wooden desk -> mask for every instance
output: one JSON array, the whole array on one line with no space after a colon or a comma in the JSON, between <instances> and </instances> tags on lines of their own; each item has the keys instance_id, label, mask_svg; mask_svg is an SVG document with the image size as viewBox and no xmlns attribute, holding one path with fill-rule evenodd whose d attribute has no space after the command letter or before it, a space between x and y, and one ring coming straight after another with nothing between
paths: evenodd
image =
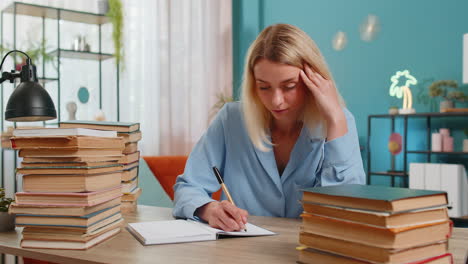
<instances>
[{"instance_id":1,"label":"wooden desk","mask_svg":"<svg viewBox=\"0 0 468 264\"><path fill-rule=\"evenodd\" d=\"M17 227L16 232L0 233L0 252L3 253L61 263L294 263L298 258L295 248L298 243L300 220L294 219L262 217L250 217L248 221L279 234L274 236L243 238L227 238L215 241L161 245L143 246L125 229L117 236L86 251L70 250L40 250L19 248L19 243L21 236L21 229ZM138 212L126 215L127 222L135 222L172 219L171 209L146 206L139 206ZM450 250L454 255L456 264L465 264L464 259L467 255L468 245L468 229L455 228L450 243Z\"/></svg>"}]
</instances>

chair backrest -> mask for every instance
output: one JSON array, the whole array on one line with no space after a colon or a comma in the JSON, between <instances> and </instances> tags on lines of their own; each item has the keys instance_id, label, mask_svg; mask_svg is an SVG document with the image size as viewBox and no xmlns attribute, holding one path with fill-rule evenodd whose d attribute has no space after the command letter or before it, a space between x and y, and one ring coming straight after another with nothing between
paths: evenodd
<instances>
[{"instance_id":1,"label":"chair backrest","mask_svg":"<svg viewBox=\"0 0 468 264\"><path fill-rule=\"evenodd\" d=\"M174 192L173 187L176 181L177 176L183 174L186 162L188 158L187 156L143 156L143 158L154 175L170 198L174 201ZM221 189L212 195L213 199L218 200L220 199Z\"/></svg>"}]
</instances>

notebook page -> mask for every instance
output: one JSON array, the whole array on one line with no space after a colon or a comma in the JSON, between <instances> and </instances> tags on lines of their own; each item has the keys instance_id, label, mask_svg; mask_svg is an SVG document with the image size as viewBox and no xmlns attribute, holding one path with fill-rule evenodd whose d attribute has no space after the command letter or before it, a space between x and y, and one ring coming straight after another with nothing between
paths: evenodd
<instances>
[{"instance_id":1,"label":"notebook page","mask_svg":"<svg viewBox=\"0 0 468 264\"><path fill-rule=\"evenodd\" d=\"M246 227L247 231L241 231L227 232L220 229L213 228L208 225L209 224L193 221L189 221L200 225L201 225L205 228L220 235L237 236L262 236L271 235L275 235L277 234L268 230L249 223L246 224Z\"/></svg>"},{"instance_id":2,"label":"notebook page","mask_svg":"<svg viewBox=\"0 0 468 264\"><path fill-rule=\"evenodd\" d=\"M187 238L189 241L191 237L193 238L201 236L213 236L214 233L207 229L203 228L188 221L184 220L170 220L168 221L156 221L136 223L129 223L129 227L130 226L142 237L148 242L151 243L167 239L180 238Z\"/></svg>"}]
</instances>

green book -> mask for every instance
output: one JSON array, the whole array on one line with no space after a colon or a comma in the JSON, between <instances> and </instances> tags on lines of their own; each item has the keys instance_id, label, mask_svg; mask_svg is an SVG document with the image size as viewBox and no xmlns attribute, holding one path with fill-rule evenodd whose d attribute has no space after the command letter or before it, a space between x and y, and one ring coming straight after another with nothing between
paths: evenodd
<instances>
[{"instance_id":1,"label":"green book","mask_svg":"<svg viewBox=\"0 0 468 264\"><path fill-rule=\"evenodd\" d=\"M116 131L122 133L129 133L137 131L140 129L140 123L128 122L122 122L100 121L94 121L76 120L71 121L64 121L60 123L60 128L88 128L100 130L107 130Z\"/></svg>"},{"instance_id":2,"label":"green book","mask_svg":"<svg viewBox=\"0 0 468 264\"><path fill-rule=\"evenodd\" d=\"M447 194L443 191L419 190L414 189L367 185L350 184L348 185L339 185L309 188L303 189L303 202L316 204L330 206L368 210L380 212L397 213L414 210L447 205Z\"/></svg>"}]
</instances>

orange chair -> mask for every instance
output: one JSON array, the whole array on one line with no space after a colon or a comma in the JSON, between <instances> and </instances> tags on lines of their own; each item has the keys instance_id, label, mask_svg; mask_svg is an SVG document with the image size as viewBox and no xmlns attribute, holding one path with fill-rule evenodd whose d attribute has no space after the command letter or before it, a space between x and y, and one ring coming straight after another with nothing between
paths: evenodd
<instances>
[{"instance_id":1,"label":"orange chair","mask_svg":"<svg viewBox=\"0 0 468 264\"><path fill-rule=\"evenodd\" d=\"M167 194L174 201L174 192L173 187L175 183L177 176L184 172L185 165L188 158L187 156L144 156L143 158L146 162L148 166ZM221 193L221 189L212 195L213 199L220 200Z\"/></svg>"}]
</instances>

